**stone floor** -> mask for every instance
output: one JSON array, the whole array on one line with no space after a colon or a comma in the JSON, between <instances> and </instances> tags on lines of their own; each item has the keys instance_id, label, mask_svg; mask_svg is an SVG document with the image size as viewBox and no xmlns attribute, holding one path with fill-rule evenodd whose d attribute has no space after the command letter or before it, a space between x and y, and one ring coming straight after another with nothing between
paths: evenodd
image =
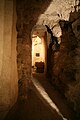
<instances>
[{"instance_id":1,"label":"stone floor","mask_svg":"<svg viewBox=\"0 0 80 120\"><path fill-rule=\"evenodd\" d=\"M36 73L37 74L33 74L32 80L32 84L31 88L28 93L27 100L26 98L24 99L18 99L18 101L17 102L9 112L5 119L6 120L77 120L77 118L75 116L75 112L73 111L72 110L69 106L69 105L65 99L65 98L60 95L59 92L54 89L45 77L45 75L44 74L40 74Z\"/></svg>"}]
</instances>

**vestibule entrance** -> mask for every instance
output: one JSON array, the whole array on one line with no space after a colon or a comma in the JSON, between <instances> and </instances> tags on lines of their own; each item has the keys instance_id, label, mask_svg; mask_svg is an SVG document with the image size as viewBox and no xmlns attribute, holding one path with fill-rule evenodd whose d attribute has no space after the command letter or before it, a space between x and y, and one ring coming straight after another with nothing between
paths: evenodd
<instances>
[{"instance_id":1,"label":"vestibule entrance","mask_svg":"<svg viewBox=\"0 0 80 120\"><path fill-rule=\"evenodd\" d=\"M34 26L34 28L32 30L31 36L32 38L32 73L46 73L47 59L47 41L46 43L47 39L47 34L46 27L42 25L38 25Z\"/></svg>"}]
</instances>

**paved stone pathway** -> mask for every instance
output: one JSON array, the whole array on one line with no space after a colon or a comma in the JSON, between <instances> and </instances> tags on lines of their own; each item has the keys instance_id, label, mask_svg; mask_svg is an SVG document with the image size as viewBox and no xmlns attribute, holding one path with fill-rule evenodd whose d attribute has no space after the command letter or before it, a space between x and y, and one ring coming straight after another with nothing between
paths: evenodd
<instances>
[{"instance_id":1,"label":"paved stone pathway","mask_svg":"<svg viewBox=\"0 0 80 120\"><path fill-rule=\"evenodd\" d=\"M78 120L75 118L75 114L74 111L71 110L68 105L65 99L54 89L46 79L44 74L33 74L32 81L31 89L28 92L28 96L24 97L24 99L19 97L18 100L11 110L10 110L8 114L4 120Z\"/></svg>"}]
</instances>

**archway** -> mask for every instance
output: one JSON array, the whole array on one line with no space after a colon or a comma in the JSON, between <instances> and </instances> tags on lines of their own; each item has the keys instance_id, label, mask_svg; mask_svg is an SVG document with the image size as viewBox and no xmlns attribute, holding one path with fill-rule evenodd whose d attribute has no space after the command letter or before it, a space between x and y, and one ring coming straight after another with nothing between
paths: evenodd
<instances>
[{"instance_id":1,"label":"archway","mask_svg":"<svg viewBox=\"0 0 80 120\"><path fill-rule=\"evenodd\" d=\"M32 42L32 73L46 73L47 61L47 30L45 26L41 25L35 25L32 30L31 34Z\"/></svg>"}]
</instances>

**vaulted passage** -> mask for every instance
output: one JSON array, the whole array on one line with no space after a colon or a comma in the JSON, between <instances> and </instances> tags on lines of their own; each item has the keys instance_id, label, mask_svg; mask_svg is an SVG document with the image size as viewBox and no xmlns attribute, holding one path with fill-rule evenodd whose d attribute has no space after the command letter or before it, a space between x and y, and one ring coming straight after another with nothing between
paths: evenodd
<instances>
[{"instance_id":1,"label":"vaulted passage","mask_svg":"<svg viewBox=\"0 0 80 120\"><path fill-rule=\"evenodd\" d=\"M3 0L0 4L0 120L80 120L80 0L21 0L23 1L17 0Z\"/></svg>"},{"instance_id":2,"label":"vaulted passage","mask_svg":"<svg viewBox=\"0 0 80 120\"><path fill-rule=\"evenodd\" d=\"M47 30L45 26L43 26L37 25L36 27L35 25L32 31L32 73L36 72L39 73L46 73L47 61Z\"/></svg>"}]
</instances>

